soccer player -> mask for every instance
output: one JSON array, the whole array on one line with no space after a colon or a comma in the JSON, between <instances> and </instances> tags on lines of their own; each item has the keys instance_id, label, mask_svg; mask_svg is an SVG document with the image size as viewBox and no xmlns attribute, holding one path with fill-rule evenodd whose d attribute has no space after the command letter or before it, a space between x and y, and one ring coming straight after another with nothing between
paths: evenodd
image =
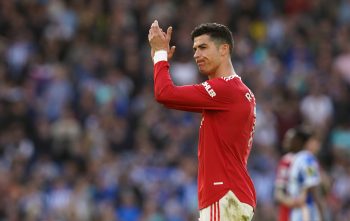
<instances>
[{"instance_id":1,"label":"soccer player","mask_svg":"<svg viewBox=\"0 0 350 221\"><path fill-rule=\"evenodd\" d=\"M284 148L289 149L290 152L283 156L278 167L278 170L276 178L275 198L280 205L279 216L279 221L320 221L325 219L323 214L324 208L323 201L319 192L319 187L321 182L319 166L315 155L318 151L320 147L320 140L314 135L313 135L304 128L299 127L288 130L284 140Z\"/></svg>"},{"instance_id":2,"label":"soccer player","mask_svg":"<svg viewBox=\"0 0 350 221\"><path fill-rule=\"evenodd\" d=\"M232 34L226 26L215 23L208 23L199 25L192 31L191 35L193 42L194 59L198 66L200 72L208 77L208 80L200 84L180 86L175 86L170 76L168 59L172 57L176 47L169 47L172 31L172 27L167 28L166 34L159 26L155 20L150 27L148 38L151 48L151 53L154 64L154 91L156 100L169 108L201 113L202 119L199 128L198 161L198 185L199 221L235 221L252 220L256 203L256 196L254 186L247 170L247 160L251 150L256 118L255 105L255 98L252 92L235 72L231 60L231 55L233 48L233 41Z\"/></svg>"},{"instance_id":3,"label":"soccer player","mask_svg":"<svg viewBox=\"0 0 350 221\"><path fill-rule=\"evenodd\" d=\"M282 145L285 152L286 152L281 159L278 166L275 184L275 198L279 206L279 212L278 221L289 221L289 217L291 208L303 205L304 201L304 196L301 196L293 198L289 196L288 192L288 188L291 181L290 175L291 167L295 157L295 154L302 149L310 135L304 133L303 131L297 128L291 128L285 133Z\"/></svg>"}]
</instances>

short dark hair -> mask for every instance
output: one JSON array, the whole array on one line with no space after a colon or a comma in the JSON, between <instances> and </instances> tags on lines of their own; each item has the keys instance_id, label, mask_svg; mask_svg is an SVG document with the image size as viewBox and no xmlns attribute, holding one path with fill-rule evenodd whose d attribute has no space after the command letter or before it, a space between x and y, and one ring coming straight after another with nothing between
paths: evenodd
<instances>
[{"instance_id":1,"label":"short dark hair","mask_svg":"<svg viewBox=\"0 0 350 221\"><path fill-rule=\"evenodd\" d=\"M233 40L232 33L227 26L221 24L215 23L203 23L205 24L201 24L194 28L194 29L191 34L191 38L194 42L194 38L205 34L210 36L211 39L220 43L225 43L229 45L230 53L232 54L234 42Z\"/></svg>"},{"instance_id":2,"label":"short dark hair","mask_svg":"<svg viewBox=\"0 0 350 221\"><path fill-rule=\"evenodd\" d=\"M300 151L300 150L304 149L305 145L309 139L313 136L313 132L308 128L304 126L300 125L298 126L297 126L288 130L289 131L293 131L292 143L290 144L289 151L296 152Z\"/></svg>"},{"instance_id":3,"label":"short dark hair","mask_svg":"<svg viewBox=\"0 0 350 221\"><path fill-rule=\"evenodd\" d=\"M303 145L304 144L305 144L308 139L313 136L313 133L310 128L309 128L305 126L297 126L296 128L295 126L295 131L296 135L295 135L298 140L299 138Z\"/></svg>"}]
</instances>

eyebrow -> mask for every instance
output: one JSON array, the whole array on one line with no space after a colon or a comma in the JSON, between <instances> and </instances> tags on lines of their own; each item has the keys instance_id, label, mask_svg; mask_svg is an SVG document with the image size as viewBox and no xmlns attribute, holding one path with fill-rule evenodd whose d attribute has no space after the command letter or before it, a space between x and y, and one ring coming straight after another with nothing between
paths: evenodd
<instances>
[{"instance_id":1,"label":"eyebrow","mask_svg":"<svg viewBox=\"0 0 350 221\"><path fill-rule=\"evenodd\" d=\"M207 43L204 43L200 44L196 46L193 47L193 50L197 50L195 49L202 47L207 46Z\"/></svg>"}]
</instances>

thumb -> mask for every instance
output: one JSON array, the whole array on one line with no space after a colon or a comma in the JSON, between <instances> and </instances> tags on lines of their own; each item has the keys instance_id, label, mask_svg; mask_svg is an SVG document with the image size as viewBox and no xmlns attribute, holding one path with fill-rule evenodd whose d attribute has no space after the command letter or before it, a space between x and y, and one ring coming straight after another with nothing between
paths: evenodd
<instances>
[{"instance_id":1,"label":"thumb","mask_svg":"<svg viewBox=\"0 0 350 221\"><path fill-rule=\"evenodd\" d=\"M169 60L173 57L176 47L177 46L172 46L169 51L168 54L168 60Z\"/></svg>"},{"instance_id":2,"label":"thumb","mask_svg":"<svg viewBox=\"0 0 350 221\"><path fill-rule=\"evenodd\" d=\"M171 26L169 27L168 27L166 35L166 39L170 42L172 33L172 29L173 30Z\"/></svg>"}]
</instances>

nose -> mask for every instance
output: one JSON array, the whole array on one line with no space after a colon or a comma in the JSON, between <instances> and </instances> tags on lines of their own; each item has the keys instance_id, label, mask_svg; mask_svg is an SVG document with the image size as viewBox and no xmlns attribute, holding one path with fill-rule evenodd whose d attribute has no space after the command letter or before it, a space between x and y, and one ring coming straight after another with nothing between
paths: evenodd
<instances>
[{"instance_id":1,"label":"nose","mask_svg":"<svg viewBox=\"0 0 350 221\"><path fill-rule=\"evenodd\" d=\"M194 55L193 54L194 59L200 58L199 57L199 53L200 55L199 50L195 50Z\"/></svg>"}]
</instances>

